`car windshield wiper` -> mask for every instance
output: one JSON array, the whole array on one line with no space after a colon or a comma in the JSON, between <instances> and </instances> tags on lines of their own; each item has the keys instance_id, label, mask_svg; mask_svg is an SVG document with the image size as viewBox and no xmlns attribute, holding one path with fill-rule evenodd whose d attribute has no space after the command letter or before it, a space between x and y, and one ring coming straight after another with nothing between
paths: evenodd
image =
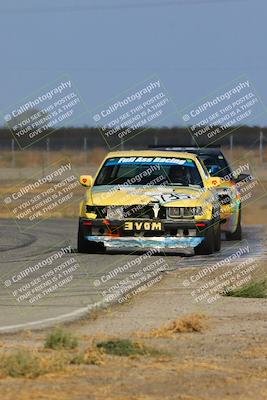
<instances>
[{"instance_id":1,"label":"car windshield wiper","mask_svg":"<svg viewBox=\"0 0 267 400\"><path fill-rule=\"evenodd\" d=\"M167 184L170 186L180 186L187 187L198 188L202 186L198 184L191 184L187 183L189 184L175 183L171 183L171 182Z\"/></svg>"},{"instance_id":2,"label":"car windshield wiper","mask_svg":"<svg viewBox=\"0 0 267 400\"><path fill-rule=\"evenodd\" d=\"M188 182L187 184L183 183L180 183L176 182L178 183L168 182L168 185L173 186L183 186L187 187L189 186Z\"/></svg>"}]
</instances>

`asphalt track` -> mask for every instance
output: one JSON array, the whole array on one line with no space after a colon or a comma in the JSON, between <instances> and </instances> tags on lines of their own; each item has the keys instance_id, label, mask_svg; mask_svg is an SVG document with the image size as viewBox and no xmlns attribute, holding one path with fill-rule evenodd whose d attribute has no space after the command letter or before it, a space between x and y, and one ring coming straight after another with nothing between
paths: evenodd
<instances>
[{"instance_id":1,"label":"asphalt track","mask_svg":"<svg viewBox=\"0 0 267 400\"><path fill-rule=\"evenodd\" d=\"M242 261L249 258L260 260L266 253L265 238L266 234L265 227L258 225L244 227L244 239L240 242L232 242L222 241L222 251L209 256L194 256L190 253L186 254L170 253L155 253L149 257L146 253L120 252L111 252L104 254L76 254L76 243L77 221L69 219L43 221L32 227L26 224L19 227L11 220L0 220L0 287L0 333L4 332L45 327L64 321L76 319L89 312L92 308L118 300L117 294L127 296L127 288L135 289L150 281L156 281L159 276L164 277L165 271L183 268L194 267L198 269L213 265L230 257L242 248L247 249L241 257ZM48 260L50 256L56 254L63 248L68 247L72 249L59 259L50 264L46 264L35 271L22 276L21 272ZM51 278L50 270L56 271L56 278ZM33 298L42 292L41 298ZM71 263L66 267L61 263Z\"/></svg>"}]
</instances>

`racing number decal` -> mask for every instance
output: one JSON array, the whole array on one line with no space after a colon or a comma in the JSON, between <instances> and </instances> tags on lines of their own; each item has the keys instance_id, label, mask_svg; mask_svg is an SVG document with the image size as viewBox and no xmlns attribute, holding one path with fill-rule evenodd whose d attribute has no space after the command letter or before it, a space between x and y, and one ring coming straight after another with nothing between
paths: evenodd
<instances>
[{"instance_id":1,"label":"racing number decal","mask_svg":"<svg viewBox=\"0 0 267 400\"><path fill-rule=\"evenodd\" d=\"M166 203L177 200L186 200L191 198L191 196L189 195L183 194L179 194L169 193L167 194L153 195L153 197L157 200L162 203Z\"/></svg>"}]
</instances>

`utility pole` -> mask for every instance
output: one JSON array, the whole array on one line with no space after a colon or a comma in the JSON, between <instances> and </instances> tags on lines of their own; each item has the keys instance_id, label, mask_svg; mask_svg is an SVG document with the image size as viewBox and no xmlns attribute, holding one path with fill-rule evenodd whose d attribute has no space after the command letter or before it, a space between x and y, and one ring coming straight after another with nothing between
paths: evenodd
<instances>
[{"instance_id":1,"label":"utility pole","mask_svg":"<svg viewBox=\"0 0 267 400\"><path fill-rule=\"evenodd\" d=\"M12 156L11 163L12 168L14 168L16 163L15 160L15 141L12 137L11 144L11 152Z\"/></svg>"},{"instance_id":2,"label":"utility pole","mask_svg":"<svg viewBox=\"0 0 267 400\"><path fill-rule=\"evenodd\" d=\"M46 140L46 144L47 160L47 164L49 164L50 160L50 138L47 138Z\"/></svg>"},{"instance_id":3,"label":"utility pole","mask_svg":"<svg viewBox=\"0 0 267 400\"><path fill-rule=\"evenodd\" d=\"M88 160L87 149L87 137L84 137L83 143L83 147L84 155L85 162L87 165Z\"/></svg>"},{"instance_id":4,"label":"utility pole","mask_svg":"<svg viewBox=\"0 0 267 400\"><path fill-rule=\"evenodd\" d=\"M233 146L233 135L230 135L230 157L232 161Z\"/></svg>"},{"instance_id":5,"label":"utility pole","mask_svg":"<svg viewBox=\"0 0 267 400\"><path fill-rule=\"evenodd\" d=\"M84 137L83 145L83 149L86 154L87 152L87 137Z\"/></svg>"},{"instance_id":6,"label":"utility pole","mask_svg":"<svg viewBox=\"0 0 267 400\"><path fill-rule=\"evenodd\" d=\"M259 152L260 162L262 165L263 161L263 133L261 129L260 133L259 146Z\"/></svg>"}]
</instances>

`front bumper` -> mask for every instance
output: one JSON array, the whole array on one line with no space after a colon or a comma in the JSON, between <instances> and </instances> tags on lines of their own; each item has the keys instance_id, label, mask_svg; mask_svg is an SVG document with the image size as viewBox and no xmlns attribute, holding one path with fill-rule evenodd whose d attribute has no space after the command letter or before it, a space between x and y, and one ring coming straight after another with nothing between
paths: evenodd
<instances>
[{"instance_id":1,"label":"front bumper","mask_svg":"<svg viewBox=\"0 0 267 400\"><path fill-rule=\"evenodd\" d=\"M147 248L166 249L193 249L203 241L205 237L170 237L172 236L164 237L119 237L97 236L86 236L85 239L91 241L98 243L103 243L105 247L110 248L116 248L120 249L125 248L139 248L143 249Z\"/></svg>"},{"instance_id":2,"label":"front bumper","mask_svg":"<svg viewBox=\"0 0 267 400\"><path fill-rule=\"evenodd\" d=\"M108 248L138 248L142 249L147 248L170 249L192 249L199 245L204 239L206 228L210 225L210 221L205 220L201 221L191 220L179 220L175 221L165 220L159 220L162 224L162 231L145 231L143 232L123 231L123 221L110 221L98 219L94 220L90 219L82 218L80 220L80 229L82 230L84 239L91 242L101 243ZM202 225L199 227L196 225L198 224Z\"/></svg>"}]
</instances>

